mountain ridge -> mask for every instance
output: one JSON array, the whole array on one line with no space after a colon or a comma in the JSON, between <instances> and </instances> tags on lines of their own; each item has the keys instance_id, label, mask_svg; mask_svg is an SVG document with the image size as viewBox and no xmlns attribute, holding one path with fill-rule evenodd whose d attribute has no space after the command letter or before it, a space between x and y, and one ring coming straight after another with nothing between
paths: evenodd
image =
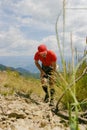
<instances>
[{"instance_id":1,"label":"mountain ridge","mask_svg":"<svg viewBox=\"0 0 87 130\"><path fill-rule=\"evenodd\" d=\"M8 71L6 70L16 71L21 75L25 76L26 77L30 77L30 76L35 78L39 78L39 73L32 73L28 70L21 67L19 67L15 68L10 66L6 66L2 64L0 64L0 71Z\"/></svg>"}]
</instances>

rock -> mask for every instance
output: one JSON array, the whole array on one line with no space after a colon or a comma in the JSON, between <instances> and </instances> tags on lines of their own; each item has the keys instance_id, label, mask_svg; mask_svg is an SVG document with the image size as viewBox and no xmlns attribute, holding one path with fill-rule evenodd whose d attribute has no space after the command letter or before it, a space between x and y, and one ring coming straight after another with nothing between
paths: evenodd
<instances>
[{"instance_id":1,"label":"rock","mask_svg":"<svg viewBox=\"0 0 87 130\"><path fill-rule=\"evenodd\" d=\"M22 118L22 119L26 118L26 115L17 113L15 112L10 113L8 114L8 118L10 118L14 117L18 119L18 118Z\"/></svg>"},{"instance_id":2,"label":"rock","mask_svg":"<svg viewBox=\"0 0 87 130\"><path fill-rule=\"evenodd\" d=\"M40 123L40 128L45 128L43 127L47 126L48 122L46 120L42 120Z\"/></svg>"}]
</instances>

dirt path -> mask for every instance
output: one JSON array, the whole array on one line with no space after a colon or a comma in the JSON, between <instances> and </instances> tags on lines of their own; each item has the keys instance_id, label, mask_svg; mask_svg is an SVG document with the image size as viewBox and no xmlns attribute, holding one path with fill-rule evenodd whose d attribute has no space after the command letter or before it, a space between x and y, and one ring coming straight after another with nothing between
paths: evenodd
<instances>
[{"instance_id":1,"label":"dirt path","mask_svg":"<svg viewBox=\"0 0 87 130\"><path fill-rule=\"evenodd\" d=\"M41 98L38 97L34 94L31 95L31 97L27 97L26 99L26 95L20 94L22 93L17 93L16 95L12 96L7 96L5 97L0 95L0 130L70 130L70 127L69 129L67 121L64 120L53 113L52 113L51 109L52 109L49 105L43 102ZM87 129L86 125L80 125L80 130L85 130Z\"/></svg>"}]
</instances>

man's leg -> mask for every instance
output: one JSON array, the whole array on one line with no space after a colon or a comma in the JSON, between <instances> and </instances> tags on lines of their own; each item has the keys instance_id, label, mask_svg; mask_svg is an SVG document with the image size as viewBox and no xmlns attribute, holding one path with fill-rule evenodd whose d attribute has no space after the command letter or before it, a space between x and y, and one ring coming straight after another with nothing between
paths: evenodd
<instances>
[{"instance_id":1,"label":"man's leg","mask_svg":"<svg viewBox=\"0 0 87 130\"><path fill-rule=\"evenodd\" d=\"M44 102L47 102L45 103L49 102L49 95L48 90L48 86L44 85L43 87L42 85L43 91L44 89L45 95Z\"/></svg>"},{"instance_id":2,"label":"man's leg","mask_svg":"<svg viewBox=\"0 0 87 130\"><path fill-rule=\"evenodd\" d=\"M50 91L50 106L53 106L54 104L54 96L55 92L54 88L51 88Z\"/></svg>"},{"instance_id":3,"label":"man's leg","mask_svg":"<svg viewBox=\"0 0 87 130\"><path fill-rule=\"evenodd\" d=\"M50 104L48 105L53 106L54 104L54 98L55 90L54 85L55 83L52 77L54 76L51 76L49 80L50 93Z\"/></svg>"},{"instance_id":4,"label":"man's leg","mask_svg":"<svg viewBox=\"0 0 87 130\"><path fill-rule=\"evenodd\" d=\"M45 95L44 102L47 102L45 103L49 102L49 96L47 83L47 79L43 77L41 80L43 91L44 89Z\"/></svg>"}]
</instances>

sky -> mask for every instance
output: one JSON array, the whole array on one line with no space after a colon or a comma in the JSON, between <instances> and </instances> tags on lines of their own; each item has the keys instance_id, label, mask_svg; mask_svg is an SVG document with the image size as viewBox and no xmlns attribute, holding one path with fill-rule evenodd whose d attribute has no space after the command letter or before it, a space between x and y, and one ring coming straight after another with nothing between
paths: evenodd
<instances>
[{"instance_id":1,"label":"sky","mask_svg":"<svg viewBox=\"0 0 87 130\"><path fill-rule=\"evenodd\" d=\"M72 39L73 47L77 49L78 53L82 54L86 46L86 39L85 41L87 34L87 0L66 0L65 9L65 23L63 20L63 0L0 0L0 56L34 56L34 54L37 50L38 45L43 44L47 45L48 49L54 50L57 54L59 57L59 50L57 42L55 27L58 15L59 17L57 24L58 35L59 37L61 49L63 50L63 37L64 35L64 55L66 56L70 56L71 51L70 46L71 40L70 35L72 32ZM65 33L63 34L63 27L65 27ZM62 26L64 22L65 26Z\"/></svg>"}]
</instances>

